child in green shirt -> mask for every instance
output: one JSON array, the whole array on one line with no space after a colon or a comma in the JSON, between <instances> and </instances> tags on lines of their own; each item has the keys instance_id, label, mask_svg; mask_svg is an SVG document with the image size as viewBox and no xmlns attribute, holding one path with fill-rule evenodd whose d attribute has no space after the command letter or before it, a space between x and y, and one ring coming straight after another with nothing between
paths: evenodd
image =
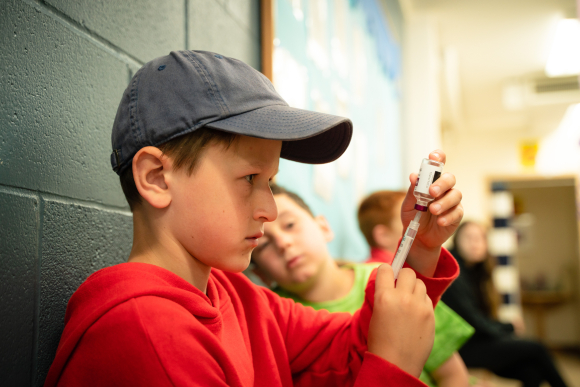
<instances>
[{"instance_id":1,"label":"child in green shirt","mask_svg":"<svg viewBox=\"0 0 580 387\"><path fill-rule=\"evenodd\" d=\"M348 263L340 266L330 255L326 244L334 238L332 231L324 216L315 216L303 200L297 195L273 184L271 188L278 208L279 217L273 222L265 224L264 235L258 242L258 246L252 253L254 272L280 295L318 310L325 309L331 312L346 312L353 313L360 308L364 301L366 284L372 272L381 263ZM472 334L472 328L440 301L435 309L436 323L436 335L435 342L440 344L434 347L420 378L425 383L431 386L468 386L467 371L456 351ZM437 369L452 358L444 373L436 373Z\"/></svg>"}]
</instances>

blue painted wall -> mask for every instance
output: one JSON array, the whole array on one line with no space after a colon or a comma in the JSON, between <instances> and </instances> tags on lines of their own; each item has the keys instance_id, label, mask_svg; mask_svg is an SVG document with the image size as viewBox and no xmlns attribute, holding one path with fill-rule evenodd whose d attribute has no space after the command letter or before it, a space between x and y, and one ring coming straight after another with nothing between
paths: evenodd
<instances>
[{"instance_id":1,"label":"blue painted wall","mask_svg":"<svg viewBox=\"0 0 580 387\"><path fill-rule=\"evenodd\" d=\"M401 163L400 73L401 60L400 43L401 13L389 13L391 19L399 22L398 27L389 24L376 0L304 0L298 3L287 0L276 0L276 50L283 53L283 60L294 62L297 72L306 74L299 88L284 83L285 73L276 72L275 61L274 82L280 93L292 103L302 90L304 102L300 107L345 116L353 121L355 133L342 165L340 160L322 168L282 160L277 182L301 195L316 213L327 217L335 233L335 239L330 244L332 256L358 261L366 259L369 253L367 245L358 228L356 210L362 196L379 189L402 189ZM332 195L321 194L316 190L315 180L326 177L330 180ZM321 66L315 55L323 55L330 63ZM341 47L343 61L333 51L337 46ZM318 51L308 47L316 40ZM320 13L326 14L324 23L320 23ZM391 0L388 8L397 7ZM319 30L312 26L317 24L322 25Z\"/></svg>"}]
</instances>

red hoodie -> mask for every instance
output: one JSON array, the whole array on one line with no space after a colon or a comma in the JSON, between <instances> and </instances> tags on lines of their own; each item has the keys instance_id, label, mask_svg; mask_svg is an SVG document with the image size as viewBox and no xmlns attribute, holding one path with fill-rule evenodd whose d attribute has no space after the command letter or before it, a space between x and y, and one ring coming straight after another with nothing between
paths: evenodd
<instances>
[{"instance_id":1,"label":"red hoodie","mask_svg":"<svg viewBox=\"0 0 580 387\"><path fill-rule=\"evenodd\" d=\"M354 316L317 311L280 297L267 289L254 285L243 275L211 270L206 295L178 276L157 266L139 263L125 263L98 271L89 277L71 297L66 311L65 326L54 361L45 382L45 386L286 386L354 385L359 386L391 385L396 386L424 386L420 381L387 361L366 351L366 341L374 297L374 274L369 280L364 306ZM434 278L424 278L430 297L436 301L458 273L457 264L446 250L441 256Z\"/></svg>"},{"instance_id":2,"label":"red hoodie","mask_svg":"<svg viewBox=\"0 0 580 387\"><path fill-rule=\"evenodd\" d=\"M386 250L379 248L375 247L371 247L371 257L365 262L368 263L385 263L392 264L392 262L394 258L394 254Z\"/></svg>"}]
</instances>

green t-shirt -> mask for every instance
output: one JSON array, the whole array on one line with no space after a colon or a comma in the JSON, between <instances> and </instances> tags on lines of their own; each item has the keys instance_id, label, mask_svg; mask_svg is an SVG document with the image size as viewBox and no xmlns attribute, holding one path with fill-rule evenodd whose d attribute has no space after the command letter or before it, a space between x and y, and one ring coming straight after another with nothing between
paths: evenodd
<instances>
[{"instance_id":1,"label":"green t-shirt","mask_svg":"<svg viewBox=\"0 0 580 387\"><path fill-rule=\"evenodd\" d=\"M342 298L325 302L311 302L301 299L294 294L286 291L280 288L276 288L274 291L282 297L294 299L293 300L306 306L310 306L317 310L325 309L331 312L348 312L352 314L359 309L360 309L364 301L366 285L373 270L381 264L372 263L368 264L347 264L341 268L353 268L355 275L353 286L348 294Z\"/></svg>"},{"instance_id":2,"label":"green t-shirt","mask_svg":"<svg viewBox=\"0 0 580 387\"><path fill-rule=\"evenodd\" d=\"M430 386L437 386L429 374L438 368L473 335L474 329L440 300L434 310L435 316L435 338L433 348L420 377L421 381ZM312 307L317 310L325 309L331 312L348 312L352 314L361 307L364 301L366 285L372 272L381 263L348 264L342 268L351 268L355 275L353 286L348 294L340 299L324 302L312 302L306 301L280 288L275 289L276 293L283 297L290 298L304 305Z\"/></svg>"}]
</instances>

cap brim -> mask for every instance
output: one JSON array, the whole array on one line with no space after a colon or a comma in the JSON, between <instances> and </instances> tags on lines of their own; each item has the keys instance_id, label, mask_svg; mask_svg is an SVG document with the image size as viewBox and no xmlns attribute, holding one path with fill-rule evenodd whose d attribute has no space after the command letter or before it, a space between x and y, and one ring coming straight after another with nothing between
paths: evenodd
<instances>
[{"instance_id":1,"label":"cap brim","mask_svg":"<svg viewBox=\"0 0 580 387\"><path fill-rule=\"evenodd\" d=\"M254 137L283 141L281 157L298 162L313 164L321 164L333 161L342 155L349 145L352 135L353 128L352 123L349 119L342 117L299 109L281 105L272 105L233 116L207 124L206 127Z\"/></svg>"}]
</instances>

